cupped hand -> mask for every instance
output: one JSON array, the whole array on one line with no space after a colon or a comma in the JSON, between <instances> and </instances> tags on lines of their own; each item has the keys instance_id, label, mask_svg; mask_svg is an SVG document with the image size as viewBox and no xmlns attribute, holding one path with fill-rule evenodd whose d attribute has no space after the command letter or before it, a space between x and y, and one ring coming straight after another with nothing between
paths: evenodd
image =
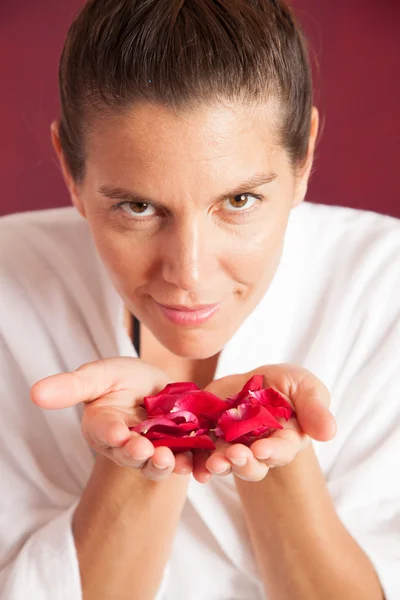
<instances>
[{"instance_id":1,"label":"cupped hand","mask_svg":"<svg viewBox=\"0 0 400 600\"><path fill-rule=\"evenodd\" d=\"M118 357L85 364L72 373L64 373L51 376L36 382L31 390L31 399L38 406L45 409L60 409L83 403L84 408L81 426L83 436L93 450L109 458L118 465L140 469L145 476L154 481L162 481L169 477L172 472L183 475L191 473L193 467L192 454L188 453L174 455L170 449L164 446L154 448L151 441L128 429L147 419L145 410L139 406L144 396L153 395L162 389L169 381L165 373L142 360L133 358Z\"/></svg>"},{"instance_id":2,"label":"cupped hand","mask_svg":"<svg viewBox=\"0 0 400 600\"><path fill-rule=\"evenodd\" d=\"M239 392L247 381L255 374L264 374L264 388L272 387L283 395L295 410L297 418L292 417L288 420L278 419L284 428L275 430L269 437L255 441L248 447L242 444L217 442L217 449L211 454L198 454L194 460L194 477L200 482L205 483L213 474L223 476L233 472L237 477L249 481L260 481L267 475L269 468L285 466L291 462L301 450L307 447L311 438L320 441L329 441L336 435L336 421L329 410L330 402L330 393L326 386L308 370L294 364L278 364L260 367L248 373L226 377L212 382L206 389L224 399Z\"/></svg>"}]
</instances>

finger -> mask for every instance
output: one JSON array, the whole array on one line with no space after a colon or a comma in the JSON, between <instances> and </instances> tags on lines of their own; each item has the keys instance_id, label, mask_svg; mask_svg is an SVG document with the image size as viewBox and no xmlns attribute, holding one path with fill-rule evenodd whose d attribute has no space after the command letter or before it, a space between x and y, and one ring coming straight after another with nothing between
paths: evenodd
<instances>
[{"instance_id":1,"label":"finger","mask_svg":"<svg viewBox=\"0 0 400 600\"><path fill-rule=\"evenodd\" d=\"M122 446L132 438L133 434L126 423L110 409L111 410L100 410L93 417L84 413L81 424L82 430L82 434L91 447L98 451L102 451L111 448Z\"/></svg>"},{"instance_id":2,"label":"finger","mask_svg":"<svg viewBox=\"0 0 400 600\"><path fill-rule=\"evenodd\" d=\"M307 371L296 387L292 396L299 424L305 434L318 441L329 441L335 436L337 428L336 421L329 409L330 401L330 393L327 387L317 378L311 373Z\"/></svg>"},{"instance_id":3,"label":"finger","mask_svg":"<svg viewBox=\"0 0 400 600\"><path fill-rule=\"evenodd\" d=\"M142 468L150 457L154 456L155 449L153 445L149 440L134 431L130 440L120 447L111 449L113 460L117 460L119 465L135 468Z\"/></svg>"},{"instance_id":4,"label":"finger","mask_svg":"<svg viewBox=\"0 0 400 600\"><path fill-rule=\"evenodd\" d=\"M62 373L62 374L51 376L41 380L33 385L30 394L33 403L45 409L55 409L66 408L82 402L87 398L82 398L82 391L77 389L76 379L76 375L72 373Z\"/></svg>"},{"instance_id":5,"label":"finger","mask_svg":"<svg viewBox=\"0 0 400 600\"><path fill-rule=\"evenodd\" d=\"M300 437L294 432L288 431L288 436L285 438L269 438L255 441L250 447L250 449L257 460L264 463L269 467L275 467L284 466L292 462L299 452L308 445L310 439L309 436Z\"/></svg>"},{"instance_id":6,"label":"finger","mask_svg":"<svg viewBox=\"0 0 400 600\"><path fill-rule=\"evenodd\" d=\"M31 398L33 403L45 409L55 409L66 408L82 402L90 402L99 398L106 394L120 390L130 390L135 391L137 395L150 395L160 390L168 381L165 374L140 359L122 357L100 360L85 364L72 373L62 373L45 378L35 383L31 389ZM138 367L140 367L140 377L138 377Z\"/></svg>"},{"instance_id":7,"label":"finger","mask_svg":"<svg viewBox=\"0 0 400 600\"><path fill-rule=\"evenodd\" d=\"M328 441L336 435L336 421L329 409L331 399L329 391L325 384L312 373L300 365L284 364L265 366L255 370L254 374L258 372L264 374L264 386L274 388L287 397L294 406L299 424L304 432L317 441Z\"/></svg>"},{"instance_id":8,"label":"finger","mask_svg":"<svg viewBox=\"0 0 400 600\"><path fill-rule=\"evenodd\" d=\"M329 410L330 400L330 394L328 388L312 373L301 366L288 363L283 364L262 366L250 372L239 375L226 377L212 382L206 389L217 395L224 398L238 392L249 379L256 374L264 374L264 388L272 387L284 395L295 408L298 420L304 432L314 439L320 441L328 441L336 435L336 421Z\"/></svg>"},{"instance_id":9,"label":"finger","mask_svg":"<svg viewBox=\"0 0 400 600\"><path fill-rule=\"evenodd\" d=\"M207 483L211 479L212 475L205 465L209 456L209 452L201 450L195 450L193 453L193 477L200 483Z\"/></svg>"},{"instance_id":10,"label":"finger","mask_svg":"<svg viewBox=\"0 0 400 600\"><path fill-rule=\"evenodd\" d=\"M267 475L269 468L266 464L259 462L254 456L250 449L242 444L234 444L226 450L226 457L232 465L232 472L238 477L244 480L253 482L260 481Z\"/></svg>"},{"instance_id":11,"label":"finger","mask_svg":"<svg viewBox=\"0 0 400 600\"><path fill-rule=\"evenodd\" d=\"M185 452L183 453L179 453L175 455L175 467L173 472L180 475L187 475L193 472L193 457L192 452Z\"/></svg>"},{"instance_id":12,"label":"finger","mask_svg":"<svg viewBox=\"0 0 400 600\"><path fill-rule=\"evenodd\" d=\"M223 452L217 451L212 453L210 457L207 460L205 465L208 471L214 475L222 476L227 475L231 472L231 464L225 456Z\"/></svg>"},{"instance_id":13,"label":"finger","mask_svg":"<svg viewBox=\"0 0 400 600\"><path fill-rule=\"evenodd\" d=\"M175 466L175 459L171 450L164 446L156 447L153 455L141 469L143 475L149 479L157 482L165 480L169 478L173 471Z\"/></svg>"}]
</instances>

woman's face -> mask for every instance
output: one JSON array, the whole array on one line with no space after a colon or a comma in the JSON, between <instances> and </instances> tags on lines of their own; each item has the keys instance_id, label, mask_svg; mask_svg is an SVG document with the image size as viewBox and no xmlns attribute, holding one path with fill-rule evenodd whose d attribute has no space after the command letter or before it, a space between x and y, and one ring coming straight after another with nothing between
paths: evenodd
<instances>
[{"instance_id":1,"label":"woman's face","mask_svg":"<svg viewBox=\"0 0 400 600\"><path fill-rule=\"evenodd\" d=\"M177 114L162 105L136 105L128 114L107 119L98 124L87 141L87 164L84 184L77 189L66 176L73 200L88 221L100 256L127 308L173 353L187 358L200 359L209 357L220 351L267 291L279 264L290 210L304 198L318 124L317 111L313 111L313 128L310 140L310 161L303 173L294 173L285 150L277 144L271 106L253 108L240 105L198 109Z\"/></svg>"}]
</instances>

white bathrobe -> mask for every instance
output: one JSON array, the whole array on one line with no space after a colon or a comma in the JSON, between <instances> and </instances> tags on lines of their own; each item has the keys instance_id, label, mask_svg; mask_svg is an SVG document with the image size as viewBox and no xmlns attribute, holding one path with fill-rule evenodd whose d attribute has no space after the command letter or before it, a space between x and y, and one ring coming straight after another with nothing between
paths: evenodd
<instances>
[{"instance_id":1,"label":"white bathrobe","mask_svg":"<svg viewBox=\"0 0 400 600\"><path fill-rule=\"evenodd\" d=\"M313 444L339 517L372 561L388 600L400 600L400 220L370 212L305 203L291 212L281 263L267 294L222 352L215 377L248 371L264 364L291 362L307 367L327 385L332 395L331 409L337 419L338 433L333 441ZM123 302L114 289L95 250L86 221L72 207L13 215L0 219L0 395L1 424L0 441L0 600L82 600L79 569L71 528L71 518L93 468L94 458L80 431L81 406L52 411L41 410L30 401L29 389L37 380L58 372L71 371L90 361L113 356L136 356L123 324ZM265 598L231 474L202 486L192 479L171 554L156 600L260 600Z\"/></svg>"}]
</instances>

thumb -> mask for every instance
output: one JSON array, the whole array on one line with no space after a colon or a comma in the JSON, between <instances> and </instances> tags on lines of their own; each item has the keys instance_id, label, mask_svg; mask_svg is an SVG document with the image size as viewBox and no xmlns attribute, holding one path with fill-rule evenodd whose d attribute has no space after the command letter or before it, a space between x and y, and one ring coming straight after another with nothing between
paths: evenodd
<instances>
[{"instance_id":1,"label":"thumb","mask_svg":"<svg viewBox=\"0 0 400 600\"><path fill-rule=\"evenodd\" d=\"M96 368L85 365L74 372L62 373L47 377L37 382L32 386L30 394L33 403L45 409L60 409L69 407L77 404L81 402L89 402L98 398L105 394L110 386L110 382L107 383L106 369L100 364L96 363Z\"/></svg>"},{"instance_id":2,"label":"thumb","mask_svg":"<svg viewBox=\"0 0 400 600\"><path fill-rule=\"evenodd\" d=\"M136 396L141 397L152 394L165 386L168 380L165 374L141 360L128 357L118 357L91 362L83 365L73 372L53 375L36 382L31 389L31 399L34 404L46 409L60 409L69 407L82 402L91 402L113 392L125 390Z\"/></svg>"},{"instance_id":3,"label":"thumb","mask_svg":"<svg viewBox=\"0 0 400 600\"><path fill-rule=\"evenodd\" d=\"M289 398L294 406L298 421L304 433L317 441L329 441L335 436L337 427L335 418L329 409L331 400L329 390L321 380L308 370L298 365L286 364L266 366L262 371L264 375L264 383L269 386L274 387Z\"/></svg>"}]
</instances>

